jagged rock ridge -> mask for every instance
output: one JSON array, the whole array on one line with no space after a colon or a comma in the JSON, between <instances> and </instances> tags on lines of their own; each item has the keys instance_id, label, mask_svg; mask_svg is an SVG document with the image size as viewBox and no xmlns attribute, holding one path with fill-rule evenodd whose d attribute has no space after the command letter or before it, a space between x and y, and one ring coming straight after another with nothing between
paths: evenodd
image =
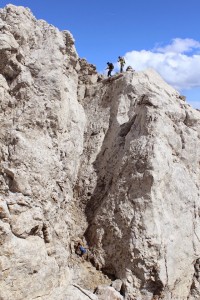
<instances>
[{"instance_id":1,"label":"jagged rock ridge","mask_svg":"<svg viewBox=\"0 0 200 300\"><path fill-rule=\"evenodd\" d=\"M67 31L61 31L41 20L36 20L28 9L9 5L0 11L0 78L1 120L0 141L1 145L0 160L0 266L1 270L0 295L1 300L16 299L71 299L75 300L94 299L124 299L129 300L170 299L191 300L200 298L199 278L200 240L199 212L200 152L200 113L190 107L178 93L168 85L152 70L136 73L131 70L107 80L97 73L95 67L77 56L72 35ZM82 261L74 252L74 245L79 238L86 239L90 249L89 261ZM112 278L112 287L102 287L101 284L110 285Z\"/></svg>"}]
</instances>

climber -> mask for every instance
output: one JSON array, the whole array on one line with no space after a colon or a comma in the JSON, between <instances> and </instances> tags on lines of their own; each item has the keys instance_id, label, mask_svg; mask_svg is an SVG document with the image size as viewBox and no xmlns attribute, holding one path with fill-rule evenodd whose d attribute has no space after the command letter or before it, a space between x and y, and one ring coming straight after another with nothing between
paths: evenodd
<instances>
[{"instance_id":1,"label":"climber","mask_svg":"<svg viewBox=\"0 0 200 300\"><path fill-rule=\"evenodd\" d=\"M86 254L87 251L85 247L84 248L80 242L78 242L77 249L76 248L76 253L82 257L85 253Z\"/></svg>"},{"instance_id":2,"label":"climber","mask_svg":"<svg viewBox=\"0 0 200 300\"><path fill-rule=\"evenodd\" d=\"M114 65L112 63L108 62L107 63L108 67L105 69L108 69L108 73L107 76L110 77L111 77L111 72L113 71L114 67Z\"/></svg>"},{"instance_id":3,"label":"climber","mask_svg":"<svg viewBox=\"0 0 200 300\"><path fill-rule=\"evenodd\" d=\"M119 56L118 59L119 64L120 62L120 72L122 73L123 72L123 68L125 64L125 61L123 57Z\"/></svg>"}]
</instances>

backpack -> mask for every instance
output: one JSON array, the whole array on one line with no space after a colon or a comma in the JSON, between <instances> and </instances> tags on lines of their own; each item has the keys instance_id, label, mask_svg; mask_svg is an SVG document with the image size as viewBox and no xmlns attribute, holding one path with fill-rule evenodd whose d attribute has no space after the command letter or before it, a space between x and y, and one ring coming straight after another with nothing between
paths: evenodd
<instances>
[{"instance_id":1,"label":"backpack","mask_svg":"<svg viewBox=\"0 0 200 300\"><path fill-rule=\"evenodd\" d=\"M109 65L109 69L112 70L114 69L114 66L111 62Z\"/></svg>"},{"instance_id":2,"label":"backpack","mask_svg":"<svg viewBox=\"0 0 200 300\"><path fill-rule=\"evenodd\" d=\"M124 65L125 63L125 61L123 57L121 57L120 62L120 63Z\"/></svg>"}]
</instances>

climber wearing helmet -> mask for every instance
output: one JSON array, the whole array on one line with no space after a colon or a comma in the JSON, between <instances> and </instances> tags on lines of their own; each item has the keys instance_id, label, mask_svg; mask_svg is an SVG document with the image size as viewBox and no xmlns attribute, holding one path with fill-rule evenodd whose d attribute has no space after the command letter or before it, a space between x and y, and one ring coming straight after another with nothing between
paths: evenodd
<instances>
[{"instance_id":1,"label":"climber wearing helmet","mask_svg":"<svg viewBox=\"0 0 200 300\"><path fill-rule=\"evenodd\" d=\"M123 68L125 64L125 61L123 57L119 56L118 59L119 64L120 62L120 72L122 73L123 72Z\"/></svg>"},{"instance_id":2,"label":"climber wearing helmet","mask_svg":"<svg viewBox=\"0 0 200 300\"><path fill-rule=\"evenodd\" d=\"M110 77L111 77L111 72L113 71L114 67L114 65L112 63L108 62L107 63L108 67L105 69L108 69L108 73L107 76Z\"/></svg>"}]
</instances>

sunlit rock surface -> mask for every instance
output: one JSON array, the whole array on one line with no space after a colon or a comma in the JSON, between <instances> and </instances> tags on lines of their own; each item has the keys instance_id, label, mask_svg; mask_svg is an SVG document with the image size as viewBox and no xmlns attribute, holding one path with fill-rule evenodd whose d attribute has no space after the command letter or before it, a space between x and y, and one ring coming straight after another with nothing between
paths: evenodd
<instances>
[{"instance_id":1,"label":"sunlit rock surface","mask_svg":"<svg viewBox=\"0 0 200 300\"><path fill-rule=\"evenodd\" d=\"M199 219L200 199L199 195L200 177L200 112L190 107L179 93L165 83L155 71L134 72L131 68L123 74L117 74L108 79L97 73L95 66L78 57L72 35L67 31L62 32L42 20L36 20L28 9L9 5L0 11L0 170L0 300L40 299L45 300L108 300L112 299L141 300L165 299L192 300L200 298L200 224ZM76 254L76 245L79 240L88 247L87 256L82 258Z\"/></svg>"}]
</instances>

